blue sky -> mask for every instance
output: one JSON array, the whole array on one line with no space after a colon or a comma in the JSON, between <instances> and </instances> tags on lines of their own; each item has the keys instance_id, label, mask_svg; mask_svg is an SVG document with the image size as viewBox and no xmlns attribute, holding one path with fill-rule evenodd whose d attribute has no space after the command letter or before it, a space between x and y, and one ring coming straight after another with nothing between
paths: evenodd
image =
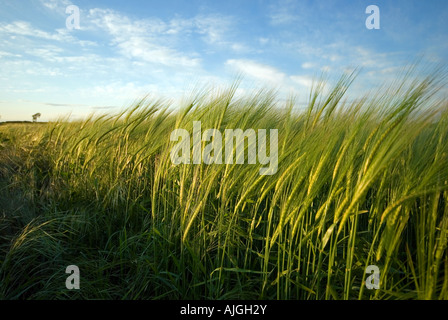
<instances>
[{"instance_id":1,"label":"blue sky","mask_svg":"<svg viewBox=\"0 0 448 320\"><path fill-rule=\"evenodd\" d=\"M399 70L421 56L425 64L448 64L448 0L313 0L279 1L253 0L182 1L178 0L151 1L47 0L0 1L0 120L31 120L31 115L40 111L43 121L70 114L72 119L82 118L93 112L117 112L145 94L170 98L175 102L196 87L206 85L229 86L238 74L245 74L238 93L242 94L256 88L265 87L278 89L280 98L295 94L299 102L306 102L313 78L326 71L330 82L352 67L363 67L350 92L355 96L364 93L394 78ZM364 24L368 16L365 12L368 5L376 5L380 10L380 30L368 30ZM80 29L69 30L66 26L66 7L74 4L80 9Z\"/></svg>"}]
</instances>

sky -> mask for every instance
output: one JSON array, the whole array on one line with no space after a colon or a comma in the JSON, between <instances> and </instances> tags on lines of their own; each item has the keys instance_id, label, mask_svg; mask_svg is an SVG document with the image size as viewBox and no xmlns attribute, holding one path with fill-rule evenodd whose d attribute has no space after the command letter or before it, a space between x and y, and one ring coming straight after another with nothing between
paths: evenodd
<instances>
[{"instance_id":1,"label":"sky","mask_svg":"<svg viewBox=\"0 0 448 320\"><path fill-rule=\"evenodd\" d=\"M313 80L324 74L330 84L344 73L359 67L360 73L349 91L355 96L369 91L396 77L400 70L418 59L428 65L445 65L448 61L448 0L226 0L168 0L128 1L108 0L0 0L0 121L29 120L36 111L42 114L40 121L48 121L65 116L69 119L81 119L92 113L118 112L143 96L172 99L174 107L196 88L207 86L218 88L230 86L238 76L242 77L237 94L244 94L263 87L278 90L279 100L294 95L299 105L306 103ZM379 21L371 20L373 11L365 12L368 5L377 5ZM379 24L379 29L366 28L366 21ZM79 9L79 20L74 19L76 11L66 9L75 6Z\"/></svg>"}]
</instances>

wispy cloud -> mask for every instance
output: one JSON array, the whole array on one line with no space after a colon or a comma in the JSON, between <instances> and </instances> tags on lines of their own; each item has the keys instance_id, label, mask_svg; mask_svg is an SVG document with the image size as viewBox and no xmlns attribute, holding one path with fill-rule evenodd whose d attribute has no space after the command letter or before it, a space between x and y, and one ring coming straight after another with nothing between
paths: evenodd
<instances>
[{"instance_id":1,"label":"wispy cloud","mask_svg":"<svg viewBox=\"0 0 448 320\"><path fill-rule=\"evenodd\" d=\"M28 103L43 106L56 107L77 108L83 108L85 107L93 109L106 109L119 108L118 106L106 105L107 106L95 105L85 104L71 103L67 103L47 102L43 102L32 100L24 99L20 99L19 102L24 103Z\"/></svg>"},{"instance_id":2,"label":"wispy cloud","mask_svg":"<svg viewBox=\"0 0 448 320\"><path fill-rule=\"evenodd\" d=\"M106 110L120 108L117 106L92 106L91 109L98 110Z\"/></svg>"},{"instance_id":3,"label":"wispy cloud","mask_svg":"<svg viewBox=\"0 0 448 320\"><path fill-rule=\"evenodd\" d=\"M304 62L306 63L302 63L301 67L304 69L310 69L315 67L315 64L311 62Z\"/></svg>"},{"instance_id":4,"label":"wispy cloud","mask_svg":"<svg viewBox=\"0 0 448 320\"><path fill-rule=\"evenodd\" d=\"M251 60L239 59L230 59L226 61L226 65L227 65L246 75L250 76L258 80L271 82L272 83L280 83L284 81L286 74L271 66L259 63Z\"/></svg>"},{"instance_id":5,"label":"wispy cloud","mask_svg":"<svg viewBox=\"0 0 448 320\"><path fill-rule=\"evenodd\" d=\"M281 25L290 24L296 22L298 22L298 17L290 13L286 10L281 10L271 15L271 23L274 25Z\"/></svg>"},{"instance_id":6,"label":"wispy cloud","mask_svg":"<svg viewBox=\"0 0 448 320\"><path fill-rule=\"evenodd\" d=\"M112 97L124 101L132 101L137 98L145 96L149 92L157 92L157 86L149 84L146 85L133 82L117 81L112 82L103 84L96 85L90 88L83 88L78 91L81 96L85 96L87 97L92 96L106 100Z\"/></svg>"},{"instance_id":7,"label":"wispy cloud","mask_svg":"<svg viewBox=\"0 0 448 320\"><path fill-rule=\"evenodd\" d=\"M46 106L55 107L77 108L82 107L88 107L88 108L96 110L109 109L120 108L117 106L95 106L84 104L79 104L61 103L43 102L44 103L39 103ZM37 102L33 101L31 102L35 103Z\"/></svg>"},{"instance_id":8,"label":"wispy cloud","mask_svg":"<svg viewBox=\"0 0 448 320\"><path fill-rule=\"evenodd\" d=\"M294 82L307 89L311 89L313 82L313 78L309 76L297 75L293 75L295 76L290 76L290 79L294 81Z\"/></svg>"},{"instance_id":9,"label":"wispy cloud","mask_svg":"<svg viewBox=\"0 0 448 320\"><path fill-rule=\"evenodd\" d=\"M63 29L58 29L55 33L51 33L40 30L32 26L29 22L23 21L15 21L15 22L7 24L6 23L0 24L0 33L3 33L15 35L19 35L33 37L49 40L62 41L72 41L74 38L61 30Z\"/></svg>"},{"instance_id":10,"label":"wispy cloud","mask_svg":"<svg viewBox=\"0 0 448 320\"><path fill-rule=\"evenodd\" d=\"M72 4L72 2L67 0L40 0L43 6L49 9L54 10L64 8Z\"/></svg>"},{"instance_id":11,"label":"wispy cloud","mask_svg":"<svg viewBox=\"0 0 448 320\"><path fill-rule=\"evenodd\" d=\"M80 104L73 104L63 103L59 103L43 102L45 103L40 103L47 106L58 107L83 107L86 105Z\"/></svg>"},{"instance_id":12,"label":"wispy cloud","mask_svg":"<svg viewBox=\"0 0 448 320\"><path fill-rule=\"evenodd\" d=\"M0 24L0 34L10 35L11 37L21 36L46 40L57 42L62 42L74 44L78 44L82 46L96 45L96 43L92 41L81 40L73 36L68 29L63 28L57 29L53 32L48 32L35 27L30 23L26 21L15 21L11 23L4 23Z\"/></svg>"},{"instance_id":13,"label":"wispy cloud","mask_svg":"<svg viewBox=\"0 0 448 320\"><path fill-rule=\"evenodd\" d=\"M232 17L219 15L198 15L192 19L193 24L196 28L197 32L202 35L204 40L210 44L222 44L227 42L226 35L230 32L231 28L236 22Z\"/></svg>"},{"instance_id":14,"label":"wispy cloud","mask_svg":"<svg viewBox=\"0 0 448 320\"><path fill-rule=\"evenodd\" d=\"M0 58L5 57L14 57L19 58L23 56L20 54L16 54L4 51L0 51Z\"/></svg>"},{"instance_id":15,"label":"wispy cloud","mask_svg":"<svg viewBox=\"0 0 448 320\"><path fill-rule=\"evenodd\" d=\"M175 33L174 29L160 19L132 20L128 17L112 10L96 9L89 10L89 17L96 26L106 31L112 37L111 44L119 49L119 52L127 58L142 60L150 63L161 64L167 66L197 67L200 63L200 59L191 54L186 54L168 46L160 43L163 39L162 35Z\"/></svg>"},{"instance_id":16,"label":"wispy cloud","mask_svg":"<svg viewBox=\"0 0 448 320\"><path fill-rule=\"evenodd\" d=\"M271 25L277 26L286 25L296 23L300 21L300 17L295 13L297 4L295 1L287 0L282 0L277 3L270 6L270 12L269 17Z\"/></svg>"}]
</instances>

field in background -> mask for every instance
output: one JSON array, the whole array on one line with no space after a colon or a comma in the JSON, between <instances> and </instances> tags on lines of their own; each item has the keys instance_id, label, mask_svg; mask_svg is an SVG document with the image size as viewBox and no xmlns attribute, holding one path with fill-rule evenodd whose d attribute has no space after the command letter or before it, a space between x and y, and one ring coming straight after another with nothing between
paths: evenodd
<instances>
[{"instance_id":1,"label":"field in background","mask_svg":"<svg viewBox=\"0 0 448 320\"><path fill-rule=\"evenodd\" d=\"M379 299L448 299L448 101L435 99L436 93L444 84L440 75L417 81L407 78L381 91L348 104L342 100L354 77L348 74L326 95L321 94L322 87L318 82L310 94L308 109L300 111L293 108L293 100L278 108L274 94L263 90L245 98L235 98L236 85L224 91L204 91L173 113L163 101L143 100L121 114L93 117L81 122L56 122L43 125L5 125L0 128L0 299ZM170 159L170 133L177 127L191 131L192 121L202 121L202 128L278 129L279 164L277 174L270 176L259 176L260 165L213 164L173 165ZM81 290L67 290L65 267L76 264L80 270ZM380 289L367 290L365 268L376 264L380 271Z\"/></svg>"}]
</instances>

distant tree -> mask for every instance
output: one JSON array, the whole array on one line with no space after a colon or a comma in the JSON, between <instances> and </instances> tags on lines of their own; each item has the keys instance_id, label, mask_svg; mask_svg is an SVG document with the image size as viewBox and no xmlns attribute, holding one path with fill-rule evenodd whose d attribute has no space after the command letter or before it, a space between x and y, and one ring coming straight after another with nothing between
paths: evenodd
<instances>
[{"instance_id":1,"label":"distant tree","mask_svg":"<svg viewBox=\"0 0 448 320\"><path fill-rule=\"evenodd\" d=\"M41 117L41 113L37 113L33 115L32 116L33 122L36 122L37 120L37 118Z\"/></svg>"}]
</instances>

